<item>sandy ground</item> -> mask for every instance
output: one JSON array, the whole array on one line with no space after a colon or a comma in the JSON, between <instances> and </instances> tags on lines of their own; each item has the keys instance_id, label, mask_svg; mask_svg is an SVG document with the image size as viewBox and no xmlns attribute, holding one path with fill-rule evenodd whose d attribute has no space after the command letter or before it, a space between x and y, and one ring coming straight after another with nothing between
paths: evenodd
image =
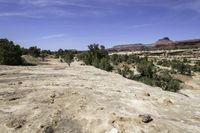
<instances>
[{"instance_id":1,"label":"sandy ground","mask_svg":"<svg viewBox=\"0 0 200 133\"><path fill-rule=\"evenodd\" d=\"M156 133L160 132L167 133L200 133L200 89L197 83L200 79L195 76L193 82L188 81L188 87L181 92L188 95L162 91L161 89L148 86L141 83L129 80L124 78L118 74L110 73L97 69L91 66L82 66L76 62L70 67L55 60L50 60L50 65L28 66L0 66L0 133L42 133L40 132L51 133L55 132L58 133ZM153 121L146 123L142 122L142 118L138 115L145 115L148 114L152 117ZM189 86L194 84L193 88Z\"/></svg>"}]
</instances>

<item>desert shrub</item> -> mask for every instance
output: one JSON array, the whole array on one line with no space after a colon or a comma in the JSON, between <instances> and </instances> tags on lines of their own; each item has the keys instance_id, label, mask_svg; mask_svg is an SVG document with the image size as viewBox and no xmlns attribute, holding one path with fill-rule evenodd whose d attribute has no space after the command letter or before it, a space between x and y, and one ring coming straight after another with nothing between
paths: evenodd
<instances>
[{"instance_id":1,"label":"desert shrub","mask_svg":"<svg viewBox=\"0 0 200 133\"><path fill-rule=\"evenodd\" d=\"M129 58L129 57L126 53L125 55L121 55L121 58L122 62L127 62Z\"/></svg>"},{"instance_id":2,"label":"desert shrub","mask_svg":"<svg viewBox=\"0 0 200 133\"><path fill-rule=\"evenodd\" d=\"M139 62L140 59L138 58L140 57L133 54L129 55L122 55L114 54L109 56L111 57L110 58L113 65L118 65L118 64L123 62L124 63L131 64Z\"/></svg>"},{"instance_id":3,"label":"desert shrub","mask_svg":"<svg viewBox=\"0 0 200 133\"><path fill-rule=\"evenodd\" d=\"M92 65L92 63L95 64L92 62L95 62L95 59L93 59L91 54L88 52L87 52L83 54L84 58L83 56L83 61L84 61L86 65Z\"/></svg>"},{"instance_id":4,"label":"desert shrub","mask_svg":"<svg viewBox=\"0 0 200 133\"><path fill-rule=\"evenodd\" d=\"M110 62L108 58L102 58L99 64L98 65L99 68L103 70L110 71L112 71L113 68L110 64Z\"/></svg>"},{"instance_id":5,"label":"desert shrub","mask_svg":"<svg viewBox=\"0 0 200 133\"><path fill-rule=\"evenodd\" d=\"M157 65L165 66L166 67L170 67L171 62L165 59L159 61L158 60Z\"/></svg>"},{"instance_id":6,"label":"desert shrub","mask_svg":"<svg viewBox=\"0 0 200 133\"><path fill-rule=\"evenodd\" d=\"M97 44L92 44L88 46L88 51L77 56L78 59L83 61L86 65L91 65L96 67L107 71L111 71L112 69L112 67L110 63L110 59L108 55L108 53L104 46Z\"/></svg>"},{"instance_id":7,"label":"desert shrub","mask_svg":"<svg viewBox=\"0 0 200 133\"><path fill-rule=\"evenodd\" d=\"M41 54L41 57L47 57L48 55L52 55L52 52L49 50L42 50L40 54Z\"/></svg>"},{"instance_id":8,"label":"desert shrub","mask_svg":"<svg viewBox=\"0 0 200 133\"><path fill-rule=\"evenodd\" d=\"M157 82L155 79L147 77L148 76L141 76L138 81L139 81L148 85L152 86L156 86Z\"/></svg>"},{"instance_id":9,"label":"desert shrub","mask_svg":"<svg viewBox=\"0 0 200 133\"><path fill-rule=\"evenodd\" d=\"M64 50L63 49L59 49L59 50L55 52L55 57L57 58L65 56L64 55Z\"/></svg>"},{"instance_id":10,"label":"desert shrub","mask_svg":"<svg viewBox=\"0 0 200 133\"><path fill-rule=\"evenodd\" d=\"M195 72L200 72L200 61L197 61L193 67L192 70Z\"/></svg>"},{"instance_id":11,"label":"desert shrub","mask_svg":"<svg viewBox=\"0 0 200 133\"><path fill-rule=\"evenodd\" d=\"M183 63L188 63L188 62L187 58L183 58Z\"/></svg>"},{"instance_id":12,"label":"desert shrub","mask_svg":"<svg viewBox=\"0 0 200 133\"><path fill-rule=\"evenodd\" d=\"M169 81L167 86L164 90L168 91L177 92L180 88L180 82L177 80L171 80Z\"/></svg>"},{"instance_id":13,"label":"desert shrub","mask_svg":"<svg viewBox=\"0 0 200 133\"><path fill-rule=\"evenodd\" d=\"M35 45L34 47L30 47L29 49L25 48L21 48L22 54L23 55L30 55L37 58L37 57L41 57L44 61L44 58L48 56L48 55L52 55L54 53L52 51L48 50L43 50L41 51L39 47L38 49Z\"/></svg>"},{"instance_id":14,"label":"desert shrub","mask_svg":"<svg viewBox=\"0 0 200 133\"><path fill-rule=\"evenodd\" d=\"M140 71L141 76L152 78L153 78L153 74L155 73L155 68L152 62L147 61L149 60L143 59L137 64L137 69L139 73Z\"/></svg>"},{"instance_id":15,"label":"desert shrub","mask_svg":"<svg viewBox=\"0 0 200 133\"><path fill-rule=\"evenodd\" d=\"M170 73L172 72L170 71L164 70L159 73L158 72L155 67L152 61L148 61L148 57L143 58L139 58L139 57L134 55L128 56L127 61L126 59L126 55L125 57L120 55L112 55L111 58L113 64L117 63L121 63L119 61L124 64L130 64L134 63L136 65L137 69L140 74L138 75L134 75L134 71L131 70L129 66L125 65L124 65L120 68L118 68L118 73L124 77L129 79L138 81L144 83L148 85L161 87L163 90L175 92L179 90L180 86L180 82L172 77ZM162 65L170 66L171 61L167 61L163 60ZM184 72L186 71L184 68ZM173 68L172 70L174 70ZM121 58L122 57L124 58ZM125 61L127 62L124 62Z\"/></svg>"},{"instance_id":16,"label":"desert shrub","mask_svg":"<svg viewBox=\"0 0 200 133\"><path fill-rule=\"evenodd\" d=\"M177 60L173 60L171 64L172 69L175 69L178 73L186 75L191 75L191 69L190 65L186 64L185 64L182 62Z\"/></svg>"},{"instance_id":17,"label":"desert shrub","mask_svg":"<svg viewBox=\"0 0 200 133\"><path fill-rule=\"evenodd\" d=\"M127 64L128 63L129 64L138 63L140 61L139 56L132 54L128 56Z\"/></svg>"},{"instance_id":18,"label":"desert shrub","mask_svg":"<svg viewBox=\"0 0 200 133\"><path fill-rule=\"evenodd\" d=\"M85 53L78 53L77 55L76 53L76 57L78 61L83 61L85 57Z\"/></svg>"},{"instance_id":19,"label":"desert shrub","mask_svg":"<svg viewBox=\"0 0 200 133\"><path fill-rule=\"evenodd\" d=\"M114 54L110 56L110 58L111 62L115 65L119 65L117 64L121 63L121 62L120 58L121 60L120 55L116 54Z\"/></svg>"},{"instance_id":20,"label":"desert shrub","mask_svg":"<svg viewBox=\"0 0 200 133\"><path fill-rule=\"evenodd\" d=\"M75 55L71 52L70 51L68 52L64 55L64 60L70 67L71 62L73 62L74 58Z\"/></svg>"},{"instance_id":21,"label":"desert shrub","mask_svg":"<svg viewBox=\"0 0 200 133\"><path fill-rule=\"evenodd\" d=\"M139 80L141 82L145 83L145 84L153 86L152 79L148 77L144 76L145 77L140 77Z\"/></svg>"},{"instance_id":22,"label":"desert shrub","mask_svg":"<svg viewBox=\"0 0 200 133\"><path fill-rule=\"evenodd\" d=\"M56 57L51 55L55 55L52 53L55 53L49 50L42 50L40 54L41 57L44 62L45 58L49 56L50 57Z\"/></svg>"},{"instance_id":23,"label":"desert shrub","mask_svg":"<svg viewBox=\"0 0 200 133\"><path fill-rule=\"evenodd\" d=\"M27 48L21 48L22 54L23 55L28 55L29 51Z\"/></svg>"},{"instance_id":24,"label":"desert shrub","mask_svg":"<svg viewBox=\"0 0 200 133\"><path fill-rule=\"evenodd\" d=\"M198 61L196 61L195 65L200 66L200 60Z\"/></svg>"},{"instance_id":25,"label":"desert shrub","mask_svg":"<svg viewBox=\"0 0 200 133\"><path fill-rule=\"evenodd\" d=\"M167 91L171 91L175 92L179 90L180 86L180 82L177 80L172 78L172 76L171 76L169 71L165 70L161 72L159 73L161 74L157 75L157 80L160 82L157 82L157 86L161 87L162 89Z\"/></svg>"},{"instance_id":26,"label":"desert shrub","mask_svg":"<svg viewBox=\"0 0 200 133\"><path fill-rule=\"evenodd\" d=\"M124 66L120 69L118 69L118 73L124 77L129 78L129 79L132 78L133 74L134 76L134 72L130 70L130 68L126 65L122 65Z\"/></svg>"},{"instance_id":27,"label":"desert shrub","mask_svg":"<svg viewBox=\"0 0 200 133\"><path fill-rule=\"evenodd\" d=\"M6 39L0 39L0 64L9 65L20 65L22 64L22 60L21 57L22 53L21 49L19 45L14 45L14 43L13 42Z\"/></svg>"},{"instance_id":28,"label":"desert shrub","mask_svg":"<svg viewBox=\"0 0 200 133\"><path fill-rule=\"evenodd\" d=\"M69 52L75 55L76 54L79 52L76 50L71 49L67 49L63 50L64 49L59 49L58 51L54 52L55 58L65 58L65 55L69 53Z\"/></svg>"},{"instance_id":29,"label":"desert shrub","mask_svg":"<svg viewBox=\"0 0 200 133\"><path fill-rule=\"evenodd\" d=\"M41 49L36 47L37 46L32 46L34 47L30 47L28 50L28 54L32 56L38 58L36 57L40 57Z\"/></svg>"}]
</instances>

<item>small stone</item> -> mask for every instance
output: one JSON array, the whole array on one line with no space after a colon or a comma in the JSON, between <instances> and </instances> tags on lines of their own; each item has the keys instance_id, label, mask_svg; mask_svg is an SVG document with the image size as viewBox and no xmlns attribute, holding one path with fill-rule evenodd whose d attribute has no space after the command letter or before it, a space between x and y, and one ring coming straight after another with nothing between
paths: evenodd
<instances>
[{"instance_id":1,"label":"small stone","mask_svg":"<svg viewBox=\"0 0 200 133\"><path fill-rule=\"evenodd\" d=\"M18 81L18 85L20 85L24 83L20 81L19 83Z\"/></svg>"},{"instance_id":2,"label":"small stone","mask_svg":"<svg viewBox=\"0 0 200 133\"><path fill-rule=\"evenodd\" d=\"M9 101L14 101L20 99L19 97L12 97L14 98L10 98Z\"/></svg>"},{"instance_id":3,"label":"small stone","mask_svg":"<svg viewBox=\"0 0 200 133\"><path fill-rule=\"evenodd\" d=\"M150 121L154 121L153 120L150 115L139 115L139 116L142 120L142 122L147 123L152 122Z\"/></svg>"},{"instance_id":4,"label":"small stone","mask_svg":"<svg viewBox=\"0 0 200 133\"><path fill-rule=\"evenodd\" d=\"M23 128L22 127L22 125L18 125L15 129Z\"/></svg>"},{"instance_id":5,"label":"small stone","mask_svg":"<svg viewBox=\"0 0 200 133\"><path fill-rule=\"evenodd\" d=\"M49 126L45 128L44 133L54 133L54 129L50 126Z\"/></svg>"},{"instance_id":6,"label":"small stone","mask_svg":"<svg viewBox=\"0 0 200 133\"><path fill-rule=\"evenodd\" d=\"M166 99L164 99L163 102L165 106L173 105L173 102L168 98Z\"/></svg>"},{"instance_id":7,"label":"small stone","mask_svg":"<svg viewBox=\"0 0 200 133\"><path fill-rule=\"evenodd\" d=\"M101 107L100 110L104 110L104 107Z\"/></svg>"},{"instance_id":8,"label":"small stone","mask_svg":"<svg viewBox=\"0 0 200 133\"><path fill-rule=\"evenodd\" d=\"M145 95L147 96L151 96L150 93L146 93Z\"/></svg>"},{"instance_id":9,"label":"small stone","mask_svg":"<svg viewBox=\"0 0 200 133\"><path fill-rule=\"evenodd\" d=\"M115 120L113 120L112 123L113 125L115 122Z\"/></svg>"}]
</instances>

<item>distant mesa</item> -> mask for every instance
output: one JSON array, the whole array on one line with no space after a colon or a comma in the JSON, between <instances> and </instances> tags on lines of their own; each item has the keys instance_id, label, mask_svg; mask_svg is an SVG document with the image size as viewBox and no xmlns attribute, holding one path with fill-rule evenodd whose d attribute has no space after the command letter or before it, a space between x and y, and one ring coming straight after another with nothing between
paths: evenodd
<instances>
[{"instance_id":1,"label":"distant mesa","mask_svg":"<svg viewBox=\"0 0 200 133\"><path fill-rule=\"evenodd\" d=\"M163 49L167 49L184 48L200 48L200 39L185 40L179 41L174 41L167 37L163 37L165 38L160 39L154 43L150 44L143 44L139 43L135 44L129 44L119 45L113 46L113 47L108 49L108 51L112 52L129 51L137 51L150 50Z\"/></svg>"},{"instance_id":2,"label":"distant mesa","mask_svg":"<svg viewBox=\"0 0 200 133\"><path fill-rule=\"evenodd\" d=\"M171 40L167 37L162 38L164 39L158 39L160 40L156 41L154 45L156 46L154 47L165 47L168 46L166 47L175 46L174 41Z\"/></svg>"}]
</instances>

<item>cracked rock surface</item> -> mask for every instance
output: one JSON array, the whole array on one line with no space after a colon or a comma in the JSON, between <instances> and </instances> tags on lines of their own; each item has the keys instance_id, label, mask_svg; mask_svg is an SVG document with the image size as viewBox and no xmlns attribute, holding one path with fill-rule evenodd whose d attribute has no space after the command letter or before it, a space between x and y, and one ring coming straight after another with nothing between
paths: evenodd
<instances>
[{"instance_id":1,"label":"cracked rock surface","mask_svg":"<svg viewBox=\"0 0 200 133\"><path fill-rule=\"evenodd\" d=\"M49 65L29 66L0 66L0 133L85 133L155 133L159 132L168 133L178 133L182 132L195 133L199 133L200 129L200 88L197 83L200 79L194 76L194 80L187 84L191 86L182 90L182 94L163 91L159 88L152 87L138 82L126 79L117 74L106 72L90 66L82 66L77 62L73 63L70 68L64 63L60 63L56 60L49 60ZM152 120L147 123L144 123L139 116L143 116L144 114L148 114Z\"/></svg>"}]
</instances>

